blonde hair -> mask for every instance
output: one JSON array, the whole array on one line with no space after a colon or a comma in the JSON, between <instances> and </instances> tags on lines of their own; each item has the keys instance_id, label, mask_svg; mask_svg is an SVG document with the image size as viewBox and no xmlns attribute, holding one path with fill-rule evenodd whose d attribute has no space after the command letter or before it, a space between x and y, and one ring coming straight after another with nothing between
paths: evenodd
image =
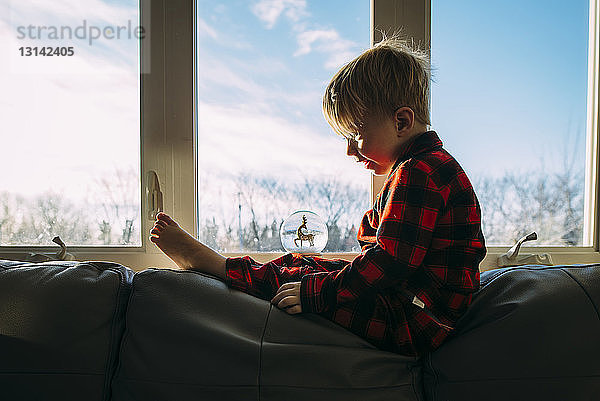
<instances>
[{"instance_id":1,"label":"blonde hair","mask_svg":"<svg viewBox=\"0 0 600 401\"><path fill-rule=\"evenodd\" d=\"M395 35L381 41L344 66L334 75L325 92L323 99L323 111L327 121L337 133L345 137L356 132L367 117L380 117L391 116L400 107L410 107L415 114L416 120L426 125L430 125L429 108L429 83L431 74L428 54L410 45Z\"/></svg>"}]
</instances>

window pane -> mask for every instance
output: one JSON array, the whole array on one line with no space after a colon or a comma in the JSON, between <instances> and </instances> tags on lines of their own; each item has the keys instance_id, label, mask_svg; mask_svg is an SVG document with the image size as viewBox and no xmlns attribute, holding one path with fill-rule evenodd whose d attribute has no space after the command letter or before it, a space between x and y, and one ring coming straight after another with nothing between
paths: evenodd
<instances>
[{"instance_id":1,"label":"window pane","mask_svg":"<svg viewBox=\"0 0 600 401\"><path fill-rule=\"evenodd\" d=\"M199 226L200 240L217 250L225 252L282 251L278 230L283 220L296 210L311 210L321 216L328 225L329 241L325 251L357 251L356 231L369 202L370 175L346 155L345 142L335 135L326 123L321 111L322 95L329 80L339 68L369 46L369 1L298 0L220 1L199 0L198 4L199 166Z\"/></svg>"},{"instance_id":2,"label":"window pane","mask_svg":"<svg viewBox=\"0 0 600 401\"><path fill-rule=\"evenodd\" d=\"M457 157L473 181L483 210L484 232L489 245L509 244L531 231L537 231L539 239L533 245L583 245L583 228L586 120L588 22L588 2L584 0L538 2L515 0L497 2L461 1L435 1L432 6L432 61L434 80L432 87L432 125L440 133L448 150Z\"/></svg>"},{"instance_id":3,"label":"window pane","mask_svg":"<svg viewBox=\"0 0 600 401\"><path fill-rule=\"evenodd\" d=\"M34 245L53 246L51 239L58 235L68 246L85 245L140 245L140 96L138 52L138 1L97 0L84 2L72 0L58 2L21 0L4 2L0 15L0 53L5 57L0 65L0 118L2 122L3 172L0 182L0 245Z\"/></svg>"}]
</instances>

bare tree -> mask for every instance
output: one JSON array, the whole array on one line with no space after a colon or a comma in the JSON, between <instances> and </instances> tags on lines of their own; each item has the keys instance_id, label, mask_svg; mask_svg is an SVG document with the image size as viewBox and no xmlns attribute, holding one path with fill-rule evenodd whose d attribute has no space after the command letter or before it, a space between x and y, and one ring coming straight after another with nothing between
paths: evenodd
<instances>
[{"instance_id":1,"label":"bare tree","mask_svg":"<svg viewBox=\"0 0 600 401\"><path fill-rule=\"evenodd\" d=\"M139 173L132 167L129 168L116 168L111 175L103 176L94 181L94 186L89 189L94 198L88 201L91 207L98 203L100 212L98 224L100 239L104 245L114 244L131 245L139 243L139 226L140 204L139 200L140 194L140 186Z\"/></svg>"},{"instance_id":2,"label":"bare tree","mask_svg":"<svg viewBox=\"0 0 600 401\"><path fill-rule=\"evenodd\" d=\"M225 199L220 203L232 205L230 212L216 211L212 218L208 217L204 219L204 224L200 231L200 240L221 251L230 249L265 252L283 250L279 236L279 229L284 219L296 210L308 209L318 213L326 220L329 233L329 241L326 251L356 250L358 244L356 240L356 231L350 222L357 223L368 206L368 196L367 191L356 186L341 182L335 178L320 180L306 180L300 183L293 183L271 176L261 176L242 174L233 179L235 191L229 199ZM216 214L229 216L220 220L215 220ZM352 239L348 240L347 235L353 235ZM204 191L211 191L205 185ZM209 211L203 210L203 215Z\"/></svg>"}]
</instances>

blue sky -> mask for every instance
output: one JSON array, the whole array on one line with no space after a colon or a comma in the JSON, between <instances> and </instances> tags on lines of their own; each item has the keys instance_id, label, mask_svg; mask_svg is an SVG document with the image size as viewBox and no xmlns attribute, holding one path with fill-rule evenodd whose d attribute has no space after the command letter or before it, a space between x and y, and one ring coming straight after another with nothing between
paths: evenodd
<instances>
[{"instance_id":1,"label":"blue sky","mask_svg":"<svg viewBox=\"0 0 600 401\"><path fill-rule=\"evenodd\" d=\"M517 0L497 2L439 0L432 3L432 57L435 81L432 86L432 126L471 175L489 174L500 175L507 171L530 169L552 169L560 164L565 144L575 144L575 138L580 135L576 150L583 168L587 66L587 1L565 1L524 2ZM292 129L297 125L306 128L318 137L333 135L321 115L320 97L328 80L339 67L369 46L369 1L333 1L274 0L217 2L204 0L197 3L201 27L199 48L200 102L237 107L287 121ZM301 50L302 32L319 31L321 35L304 54ZM236 79L230 76L218 82L219 68L229 69ZM263 6L263 15L256 8Z\"/></svg>"},{"instance_id":2,"label":"blue sky","mask_svg":"<svg viewBox=\"0 0 600 401\"><path fill-rule=\"evenodd\" d=\"M200 92L201 101L216 104L250 104L265 106L268 112L295 123L308 124L323 133L330 131L321 113L321 95L326 83L340 66L369 46L369 2L331 0L318 2L290 1L279 16L268 21L266 14L262 20L255 6L262 4L279 3L272 1L251 2L243 0L220 2L198 1L198 11L201 27L211 27L200 31L199 64ZM262 88L254 93L247 93L242 86L228 80L225 85L216 83L215 70L207 71L216 60L227 65L233 73L248 84L254 84ZM304 42L311 48L302 50L300 43L303 33L305 38L313 32L313 43L308 37ZM208 30L217 37L212 37Z\"/></svg>"},{"instance_id":3,"label":"blue sky","mask_svg":"<svg viewBox=\"0 0 600 401\"><path fill-rule=\"evenodd\" d=\"M434 0L432 7L432 59L435 81L432 88L432 123L444 138L448 149L474 174L501 173L505 170L520 170L530 165L538 169L542 167L540 160L545 159L545 168L552 171L561 165L565 143L575 147L575 136L580 135L577 145L579 168L583 168L586 120L588 21L588 2L580 0L562 1L519 1L485 2L472 0L452 1Z\"/></svg>"}]
</instances>

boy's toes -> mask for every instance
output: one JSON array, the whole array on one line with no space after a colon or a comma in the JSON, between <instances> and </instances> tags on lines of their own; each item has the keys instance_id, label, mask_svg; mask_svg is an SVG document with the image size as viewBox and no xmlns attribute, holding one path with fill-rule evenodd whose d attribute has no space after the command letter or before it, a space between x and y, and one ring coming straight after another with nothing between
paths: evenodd
<instances>
[{"instance_id":1,"label":"boy's toes","mask_svg":"<svg viewBox=\"0 0 600 401\"><path fill-rule=\"evenodd\" d=\"M159 212L156 216L156 219L159 221L165 222L166 224L171 225L178 226L178 224L169 216L163 212Z\"/></svg>"}]
</instances>

